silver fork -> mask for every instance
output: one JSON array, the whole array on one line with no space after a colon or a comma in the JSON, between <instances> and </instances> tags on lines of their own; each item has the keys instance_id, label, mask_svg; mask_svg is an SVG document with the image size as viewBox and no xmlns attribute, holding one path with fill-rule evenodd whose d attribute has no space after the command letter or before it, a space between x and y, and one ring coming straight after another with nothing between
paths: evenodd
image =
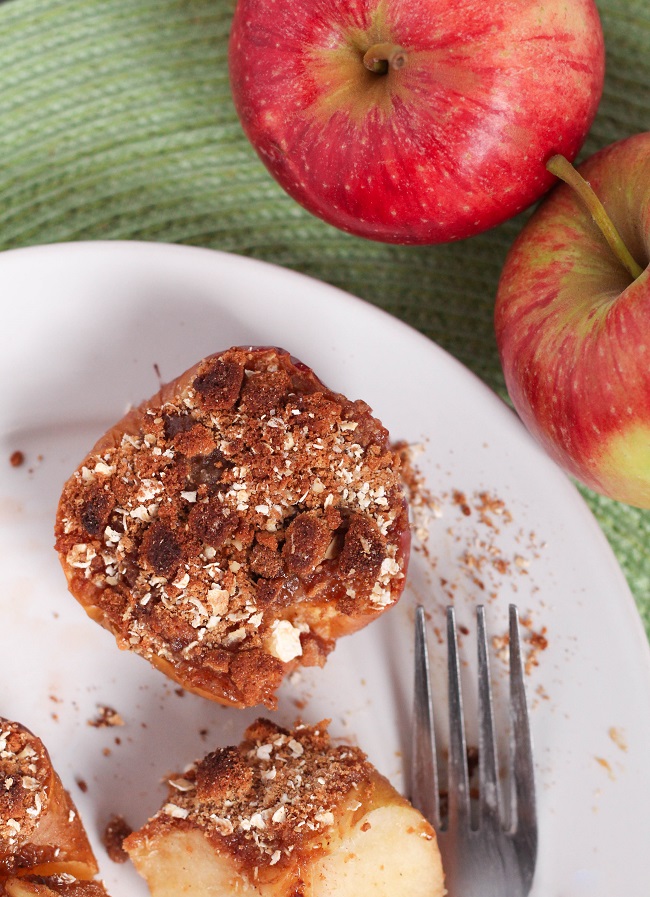
<instances>
[{"instance_id":1,"label":"silver fork","mask_svg":"<svg viewBox=\"0 0 650 897\"><path fill-rule=\"evenodd\" d=\"M509 606L511 799L508 812L503 812L498 779L498 765L490 681L485 613L483 606L477 607L478 676L478 757L479 791L477 805L472 813L455 616L453 608L447 608L449 714L448 818L441 815L424 608L416 610L414 722L411 775L411 800L437 830L449 897L527 897L531 889L537 855L537 825L532 748L524 684L524 676L517 610L513 604Z\"/></svg>"}]
</instances>

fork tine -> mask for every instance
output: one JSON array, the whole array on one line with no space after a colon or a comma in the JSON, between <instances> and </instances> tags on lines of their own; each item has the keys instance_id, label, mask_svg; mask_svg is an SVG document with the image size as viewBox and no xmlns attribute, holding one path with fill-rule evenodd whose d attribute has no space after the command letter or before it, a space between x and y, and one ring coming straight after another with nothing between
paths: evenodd
<instances>
[{"instance_id":1,"label":"fork tine","mask_svg":"<svg viewBox=\"0 0 650 897\"><path fill-rule=\"evenodd\" d=\"M532 744L524 683L524 668L519 633L519 623L516 605L509 605L510 682L510 697L512 728L513 771L514 787L515 811L513 816L515 841L519 841L522 846L520 854L529 858L528 868L522 871L526 880L532 881L535 865L537 842L536 805Z\"/></svg>"},{"instance_id":2,"label":"fork tine","mask_svg":"<svg viewBox=\"0 0 650 897\"><path fill-rule=\"evenodd\" d=\"M484 605L479 605L477 609L477 632L479 692L479 742L478 746L479 760L479 825L499 818L498 767L495 736L486 626Z\"/></svg>"},{"instance_id":3,"label":"fork tine","mask_svg":"<svg viewBox=\"0 0 650 897\"><path fill-rule=\"evenodd\" d=\"M466 744L460 676L460 671L454 607L447 607L448 676L449 692L449 779L448 787L449 807L449 830L460 826L469 827L470 819L469 789Z\"/></svg>"},{"instance_id":4,"label":"fork tine","mask_svg":"<svg viewBox=\"0 0 650 897\"><path fill-rule=\"evenodd\" d=\"M524 685L524 672L516 607L509 607L511 736L512 742L512 786L509 790L513 806L506 830L499 811L500 797L497 755L489 673L488 644L484 607L477 607L479 683L479 763L480 785L478 826L473 826L470 797L458 644L454 608L447 607L447 623L449 710L448 816L442 833L438 825L437 786L433 786L436 762L433 735L431 690L429 684L424 610L419 607L416 616L416 680L415 725L412 764L413 803L433 821L438 834L449 897L527 897L530 893L536 863L537 831L531 743Z\"/></svg>"},{"instance_id":5,"label":"fork tine","mask_svg":"<svg viewBox=\"0 0 650 897\"><path fill-rule=\"evenodd\" d=\"M416 607L415 645L414 716L411 764L411 788L412 802L437 830L440 826L439 793L433 715L433 704L430 680L429 660L426 636L426 625L424 608L420 606Z\"/></svg>"}]
</instances>

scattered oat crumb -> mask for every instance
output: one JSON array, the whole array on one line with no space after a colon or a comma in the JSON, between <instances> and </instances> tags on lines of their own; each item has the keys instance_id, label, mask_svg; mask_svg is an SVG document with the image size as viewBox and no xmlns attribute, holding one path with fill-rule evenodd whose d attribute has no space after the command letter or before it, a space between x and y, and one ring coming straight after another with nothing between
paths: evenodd
<instances>
[{"instance_id":1,"label":"scattered oat crumb","mask_svg":"<svg viewBox=\"0 0 650 897\"><path fill-rule=\"evenodd\" d=\"M504 635L494 636L492 639L492 643L497 656L499 660L506 664L509 662L509 635L505 634Z\"/></svg>"},{"instance_id":2,"label":"scattered oat crumb","mask_svg":"<svg viewBox=\"0 0 650 897\"><path fill-rule=\"evenodd\" d=\"M520 625L528 632L524 635L525 657L524 664L527 675L532 671L533 667L539 666L539 655L548 648L547 628L544 626L538 631L533 630L530 616L520 620Z\"/></svg>"},{"instance_id":3,"label":"scattered oat crumb","mask_svg":"<svg viewBox=\"0 0 650 897\"><path fill-rule=\"evenodd\" d=\"M513 534L519 550L508 557L497 541L503 527L512 525L513 517L504 500L488 490L480 489L470 493L458 487L435 497L427 486L425 474L416 466L415 456L425 449L420 445L398 443L393 448L400 456L402 464L402 478L410 505L415 549L425 556L433 570L438 562L428 542L432 520L448 516L450 511L461 520L465 518L471 522L457 528L453 516L446 530L448 536L462 546L457 557L459 574L467 577L472 585L480 590L487 599L495 599L506 580L513 591L518 591L517 577L530 575L531 559L539 555L539 546L534 532L526 533L522 530ZM461 580L448 581L441 578L440 585L451 602ZM467 524L473 528L469 534L466 528Z\"/></svg>"},{"instance_id":4,"label":"scattered oat crumb","mask_svg":"<svg viewBox=\"0 0 650 897\"><path fill-rule=\"evenodd\" d=\"M109 706L101 705L98 714L94 719L88 720L88 725L96 728L100 728L120 726L124 726L124 721L118 712Z\"/></svg>"},{"instance_id":5,"label":"scattered oat crumb","mask_svg":"<svg viewBox=\"0 0 650 897\"><path fill-rule=\"evenodd\" d=\"M465 493L459 490L453 490L452 497L453 504L459 508L463 516L471 516L472 510L469 504Z\"/></svg>"},{"instance_id":6,"label":"scattered oat crumb","mask_svg":"<svg viewBox=\"0 0 650 897\"><path fill-rule=\"evenodd\" d=\"M88 786L85 780L78 778L76 781L76 783L81 792L85 794L88 790Z\"/></svg>"},{"instance_id":7,"label":"scattered oat crumb","mask_svg":"<svg viewBox=\"0 0 650 897\"><path fill-rule=\"evenodd\" d=\"M539 655L548 648L547 627L542 627L538 633L532 629L531 617L520 617L520 626L523 631L522 646L524 657L524 670L528 676L535 667L539 666ZM497 657L501 661L506 664L509 662L509 633L492 636L492 644ZM542 690L538 690L539 697L548 697Z\"/></svg>"},{"instance_id":8,"label":"scattered oat crumb","mask_svg":"<svg viewBox=\"0 0 650 897\"><path fill-rule=\"evenodd\" d=\"M481 522L488 526L495 526L492 515L499 517L506 523L512 522L512 515L506 507L504 501L486 491L482 491L477 494L478 502L475 506Z\"/></svg>"},{"instance_id":9,"label":"scattered oat crumb","mask_svg":"<svg viewBox=\"0 0 650 897\"><path fill-rule=\"evenodd\" d=\"M611 739L622 751L627 752L628 746L620 729L612 727L608 730L608 734Z\"/></svg>"},{"instance_id":10,"label":"scattered oat crumb","mask_svg":"<svg viewBox=\"0 0 650 897\"><path fill-rule=\"evenodd\" d=\"M611 780L615 780L614 773L610 764L607 760L601 757L596 756L595 759L597 763L607 771L608 775Z\"/></svg>"},{"instance_id":11,"label":"scattered oat crumb","mask_svg":"<svg viewBox=\"0 0 650 897\"><path fill-rule=\"evenodd\" d=\"M403 481L411 507L414 547L427 561L432 571L440 564L428 529L434 519L444 518L445 551L449 545L457 545L453 575L437 575L438 587L448 601L453 603L458 593L464 593L468 586L481 602L493 601L503 595L505 587L516 594L524 577L528 593L538 591L531 576L534 560L540 557L545 545L532 529L516 528L512 513L503 499L487 489L468 490L454 487L434 497L427 485L426 478L416 464L416 455L425 450L423 445L399 443L393 447L401 456ZM539 665L541 655L548 647L548 635L546 626L535 628L530 612L521 620L525 670L528 675ZM500 660L507 664L509 659L509 639L507 634L493 638L493 647Z\"/></svg>"},{"instance_id":12,"label":"scattered oat crumb","mask_svg":"<svg viewBox=\"0 0 650 897\"><path fill-rule=\"evenodd\" d=\"M103 835L102 841L109 857L114 863L125 863L128 859L128 855L122 846L124 839L132 833L132 829L121 815L115 815L110 819L105 828Z\"/></svg>"},{"instance_id":13,"label":"scattered oat crumb","mask_svg":"<svg viewBox=\"0 0 650 897\"><path fill-rule=\"evenodd\" d=\"M409 444L405 442L399 442L393 445L393 449L401 458L401 478L408 497L414 534L423 547L428 537L430 519L442 517L442 510L439 501L428 488L424 474L419 470L415 463L415 457L425 450L421 444Z\"/></svg>"}]
</instances>

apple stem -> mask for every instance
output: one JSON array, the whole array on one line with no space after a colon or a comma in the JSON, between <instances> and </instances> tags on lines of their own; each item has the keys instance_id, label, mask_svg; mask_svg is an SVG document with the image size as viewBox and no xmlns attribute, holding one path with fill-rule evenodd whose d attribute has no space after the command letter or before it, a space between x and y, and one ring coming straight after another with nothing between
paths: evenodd
<instances>
[{"instance_id":1,"label":"apple stem","mask_svg":"<svg viewBox=\"0 0 650 897\"><path fill-rule=\"evenodd\" d=\"M642 274L643 270L632 256L600 200L588 182L583 178L572 164L563 155L553 155L546 164L547 170L570 186L575 191L586 207L612 250L634 280Z\"/></svg>"},{"instance_id":2,"label":"apple stem","mask_svg":"<svg viewBox=\"0 0 650 897\"><path fill-rule=\"evenodd\" d=\"M363 57L363 63L369 71L379 74L386 74L390 69L397 70L401 68L405 65L407 59L407 55L403 48L389 42L379 42L371 46L366 52Z\"/></svg>"}]
</instances>

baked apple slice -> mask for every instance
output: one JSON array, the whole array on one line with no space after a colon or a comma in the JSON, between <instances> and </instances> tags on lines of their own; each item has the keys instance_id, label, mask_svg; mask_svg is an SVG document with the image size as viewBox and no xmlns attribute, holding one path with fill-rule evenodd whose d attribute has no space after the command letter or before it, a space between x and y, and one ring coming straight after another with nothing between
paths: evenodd
<instances>
[{"instance_id":1,"label":"baked apple slice","mask_svg":"<svg viewBox=\"0 0 650 897\"><path fill-rule=\"evenodd\" d=\"M247 730L242 745L215 751L170 782L170 795L160 811L139 830L126 837L124 846L139 873L145 878L153 897L220 897L231 894L273 897L358 897L361 893L384 897L441 897L445 893L442 868L435 833L427 821L377 771L358 748L330 742L325 723L311 728L300 724L290 731L261 718Z\"/></svg>"},{"instance_id":2,"label":"baked apple slice","mask_svg":"<svg viewBox=\"0 0 650 897\"><path fill-rule=\"evenodd\" d=\"M92 617L113 633L120 647L137 652L188 690L232 706L275 705L277 686L298 665L322 665L337 639L368 624L396 602L403 589L410 544L408 512L400 475L400 457L389 445L388 433L363 401L352 401L328 389L309 368L278 348L233 348L202 360L112 427L92 450L63 488L56 521L56 545L70 590Z\"/></svg>"},{"instance_id":3,"label":"baked apple slice","mask_svg":"<svg viewBox=\"0 0 650 897\"><path fill-rule=\"evenodd\" d=\"M48 753L42 741L20 723L0 718L0 893L15 897L55 894L89 897L105 893L102 886L93 880L98 868L92 849L74 803L53 767Z\"/></svg>"}]
</instances>

